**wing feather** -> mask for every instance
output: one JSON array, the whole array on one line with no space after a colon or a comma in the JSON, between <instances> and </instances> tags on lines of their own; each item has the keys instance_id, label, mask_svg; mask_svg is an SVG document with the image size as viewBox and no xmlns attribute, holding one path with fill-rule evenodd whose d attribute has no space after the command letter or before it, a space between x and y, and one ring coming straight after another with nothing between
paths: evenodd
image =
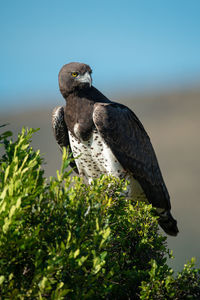
<instances>
[{"instance_id":1,"label":"wing feather","mask_svg":"<svg viewBox=\"0 0 200 300\"><path fill-rule=\"evenodd\" d=\"M61 150L61 152L63 147L68 148L69 153L73 156L71 148L69 139L68 130L67 126L64 120L64 107L55 107L52 113L52 126L54 135L57 142ZM77 174L78 172L78 170L75 161L71 161L70 165L74 170Z\"/></svg>"},{"instance_id":2,"label":"wing feather","mask_svg":"<svg viewBox=\"0 0 200 300\"><path fill-rule=\"evenodd\" d=\"M123 105L116 103L96 103L94 108L93 119L95 126L103 138L125 170L126 170L132 173L134 178L138 180L144 191L149 201L153 206L170 210L169 209L171 208L169 195L162 176L154 150L149 137L142 124L134 113L130 109Z\"/></svg>"}]
</instances>

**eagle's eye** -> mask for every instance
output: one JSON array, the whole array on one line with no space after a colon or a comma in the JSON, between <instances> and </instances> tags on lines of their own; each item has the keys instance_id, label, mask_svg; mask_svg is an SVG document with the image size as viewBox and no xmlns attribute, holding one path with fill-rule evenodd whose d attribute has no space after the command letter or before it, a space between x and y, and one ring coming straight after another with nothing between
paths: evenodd
<instances>
[{"instance_id":1,"label":"eagle's eye","mask_svg":"<svg viewBox=\"0 0 200 300\"><path fill-rule=\"evenodd\" d=\"M72 77L76 77L80 74L77 72L73 72L71 73Z\"/></svg>"}]
</instances>

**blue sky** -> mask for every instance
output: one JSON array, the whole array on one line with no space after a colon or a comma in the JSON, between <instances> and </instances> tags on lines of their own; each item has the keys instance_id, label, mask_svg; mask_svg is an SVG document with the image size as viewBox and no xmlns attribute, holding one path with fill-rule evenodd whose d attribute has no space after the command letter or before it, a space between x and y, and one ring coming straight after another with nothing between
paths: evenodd
<instances>
[{"instance_id":1,"label":"blue sky","mask_svg":"<svg viewBox=\"0 0 200 300\"><path fill-rule=\"evenodd\" d=\"M200 0L145 0L129 1L105 0L98 1L92 0L76 1L60 0L56 1L46 0L27 1L23 0L13 1L6 1L0 0L0 31L1 35L0 60L0 99L3 107L9 104L15 105L19 103L24 104L29 98L42 99L43 95L50 97L59 97L57 78L58 73L62 65L71 61L81 61L89 64L93 70L93 82L96 87L106 92L129 88L130 90L145 91L145 90L171 86L175 87L180 84L189 85L195 81L200 83Z\"/></svg>"}]
</instances>

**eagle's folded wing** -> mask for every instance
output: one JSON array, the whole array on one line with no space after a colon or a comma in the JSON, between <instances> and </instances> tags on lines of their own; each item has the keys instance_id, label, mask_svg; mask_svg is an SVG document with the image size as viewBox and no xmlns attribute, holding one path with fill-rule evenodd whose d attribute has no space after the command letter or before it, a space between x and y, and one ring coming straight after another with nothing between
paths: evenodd
<instances>
[{"instance_id":1,"label":"eagle's folded wing","mask_svg":"<svg viewBox=\"0 0 200 300\"><path fill-rule=\"evenodd\" d=\"M62 152L62 148L65 147L67 147L66 148L72 156L72 150L71 150L69 138L67 126L64 119L64 107L55 107L52 113L52 126L54 135L57 142ZM75 161L71 161L70 165L74 170L77 174L78 172L78 170Z\"/></svg>"},{"instance_id":2,"label":"eagle's folded wing","mask_svg":"<svg viewBox=\"0 0 200 300\"><path fill-rule=\"evenodd\" d=\"M124 169L132 173L133 177L137 179L145 193L149 202L154 206L158 208L162 208L169 211L171 207L170 204L169 195L162 176L157 160L156 156L149 137L140 121L132 111L123 105L115 103L96 103L94 108L93 119L95 126L107 144L111 149L113 153Z\"/></svg>"}]
</instances>

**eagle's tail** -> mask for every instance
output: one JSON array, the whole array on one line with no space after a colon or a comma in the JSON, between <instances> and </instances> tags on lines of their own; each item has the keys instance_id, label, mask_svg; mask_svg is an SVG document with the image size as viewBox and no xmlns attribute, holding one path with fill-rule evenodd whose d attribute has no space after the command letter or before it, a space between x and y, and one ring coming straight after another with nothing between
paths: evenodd
<instances>
[{"instance_id":1,"label":"eagle's tail","mask_svg":"<svg viewBox=\"0 0 200 300\"><path fill-rule=\"evenodd\" d=\"M172 236L176 236L177 235L179 231L177 226L177 222L172 216L170 210L164 212L159 214L159 224L164 231L168 234Z\"/></svg>"}]
</instances>

